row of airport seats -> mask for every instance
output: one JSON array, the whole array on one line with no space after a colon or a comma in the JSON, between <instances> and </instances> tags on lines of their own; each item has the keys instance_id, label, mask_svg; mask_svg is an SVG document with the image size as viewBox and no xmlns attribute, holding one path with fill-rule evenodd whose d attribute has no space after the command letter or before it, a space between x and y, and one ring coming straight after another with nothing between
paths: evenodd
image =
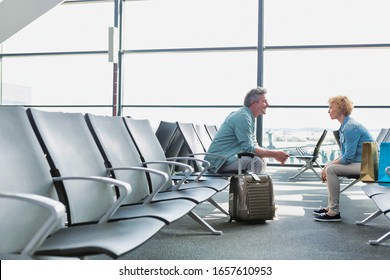
<instances>
[{"instance_id":1,"label":"row of airport seats","mask_svg":"<svg viewBox=\"0 0 390 280\"><path fill-rule=\"evenodd\" d=\"M368 183L363 186L362 187L363 192L374 202L378 209L378 210L367 217L361 221L356 222L357 225L366 225L373 220L379 216L383 214L390 220L390 182L388 183ZM375 240L369 240L369 244L374 245L378 245L384 242L390 238L390 231L389 231L383 235ZM390 177L390 166L388 166L385 170Z\"/></svg>"},{"instance_id":2,"label":"row of airport seats","mask_svg":"<svg viewBox=\"0 0 390 280\"><path fill-rule=\"evenodd\" d=\"M155 133L167 157L185 156L196 153L206 153L217 131L217 125L206 124L202 125L190 123L175 122L161 121ZM197 134L195 135L195 130Z\"/></svg>"},{"instance_id":3,"label":"row of airport seats","mask_svg":"<svg viewBox=\"0 0 390 280\"><path fill-rule=\"evenodd\" d=\"M379 132L375 140L379 148L382 142L390 142L390 128L382 128ZM343 192L350 188L356 184L361 181L360 176L361 175L357 175L353 176L349 176L345 178L348 179L352 180L351 182L347 183L348 184L339 191L342 192ZM334 136L339 147L340 147L339 133L337 129L336 131L333 131Z\"/></svg>"},{"instance_id":4,"label":"row of airport seats","mask_svg":"<svg viewBox=\"0 0 390 280\"><path fill-rule=\"evenodd\" d=\"M378 209L378 210L367 217L361 221L356 222L357 225L366 225L373 220L379 216L383 214L390 220L390 182L386 183L376 182L371 183L367 183L364 185L362 187L363 192L374 202ZM382 142L390 142L390 128L382 128L377 136L376 141L379 147ZM378 245L384 242L390 238L390 231L380 237L374 240L369 240L369 244L374 245ZM360 181L360 176L358 179L356 176L355 180L342 190L343 191ZM390 165L383 170L390 176ZM380 154L380 148L379 151Z\"/></svg>"},{"instance_id":5,"label":"row of airport seats","mask_svg":"<svg viewBox=\"0 0 390 280\"><path fill-rule=\"evenodd\" d=\"M207 151L207 145L213 138L213 133L204 133L211 127L214 134L216 132L216 127L209 125L199 125L188 123L161 121L159 126L156 131L156 134L160 142L166 153L172 156L184 155L189 156L204 155ZM383 214L390 220L390 183L379 183L369 183L363 186L362 189L367 196L373 201L378 208L378 210L363 220L355 222L358 225L366 225L375 218ZM390 142L390 129L386 128L382 128L375 141L379 144L383 142ZM369 244L376 245L383 243L390 238L390 231L376 240L369 240ZM326 130L319 139L318 150L326 134ZM341 190L344 191L357 183L354 181ZM386 172L390 175L390 166L386 168ZM357 178L349 178L355 180L359 180L360 176ZM334 133L337 141L337 134ZM195 169L200 167L194 166Z\"/></svg>"},{"instance_id":6,"label":"row of airport seats","mask_svg":"<svg viewBox=\"0 0 390 280\"><path fill-rule=\"evenodd\" d=\"M208 201L224 213L229 214L212 198L215 194L225 189L229 184L228 180L221 178L210 180L186 180L194 170L191 166L167 158L148 120L138 120L122 117L110 117L76 113L50 112L11 106L1 106L0 111L0 202L2 206L0 212L2 223L0 230L0 259L83 258L89 255L105 254L115 259L133 250L145 242L166 226L186 215L194 219L207 234L220 235L220 231L216 230L194 211L195 206ZM181 178L172 180L170 169L171 165L178 166L184 170Z\"/></svg>"},{"instance_id":7,"label":"row of airport seats","mask_svg":"<svg viewBox=\"0 0 390 280\"><path fill-rule=\"evenodd\" d=\"M217 131L217 126L212 124L199 124L180 122L179 121L175 122L161 121L155 133L167 157L188 156L199 159L203 159ZM212 175L210 172L201 160L188 162L193 167L195 172L203 172L202 175L222 177L226 177L225 174L218 174L218 168ZM180 169L176 169L175 171L180 171ZM211 156L217 156L216 154Z\"/></svg>"},{"instance_id":8,"label":"row of airport seats","mask_svg":"<svg viewBox=\"0 0 390 280\"><path fill-rule=\"evenodd\" d=\"M194 167L177 161L196 162L208 165L204 160L194 158L189 141L184 136L184 125L176 124L175 132L169 140L171 147L176 138L182 138L181 152L172 157L167 157L166 152L148 121L128 118L99 116L88 114L53 112L2 106L0 110L0 171L0 193L2 226L0 230L0 259L29 259L71 257L81 258L95 254L105 254L115 259L135 249L162 229L187 214L202 226L209 234L222 234L213 228L193 211L196 206L207 201L228 216L226 211L212 197L230 184L223 176L208 177L203 168L193 177ZM362 188L378 207L378 211L358 224L365 224L383 213L390 219L389 195L385 186L372 184ZM191 136L196 143L200 138L196 125L186 124L196 132ZM378 245L389 237L388 233L378 239L369 242ZM172 165L183 169L173 178L171 171Z\"/></svg>"}]
</instances>

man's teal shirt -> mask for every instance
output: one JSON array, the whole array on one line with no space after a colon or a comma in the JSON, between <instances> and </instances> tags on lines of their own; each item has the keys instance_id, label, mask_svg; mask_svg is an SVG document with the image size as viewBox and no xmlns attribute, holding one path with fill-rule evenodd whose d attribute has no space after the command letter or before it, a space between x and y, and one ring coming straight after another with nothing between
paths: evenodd
<instances>
[{"instance_id":1,"label":"man's teal shirt","mask_svg":"<svg viewBox=\"0 0 390 280\"><path fill-rule=\"evenodd\" d=\"M214 157L210 155L205 155L205 160L209 161L211 170L219 168L222 163L229 164L236 160L236 154L242 152L254 152L258 144L255 138L255 118L249 108L244 106L238 110L230 113L218 130L208 150L208 153L215 154L226 158L226 161L219 157Z\"/></svg>"}]
</instances>

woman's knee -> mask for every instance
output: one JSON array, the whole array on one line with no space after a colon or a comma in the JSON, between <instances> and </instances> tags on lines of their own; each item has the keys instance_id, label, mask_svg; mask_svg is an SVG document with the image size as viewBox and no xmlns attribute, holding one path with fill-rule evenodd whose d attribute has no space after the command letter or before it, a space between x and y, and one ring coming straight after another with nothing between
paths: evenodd
<instances>
[{"instance_id":1,"label":"woman's knee","mask_svg":"<svg viewBox=\"0 0 390 280\"><path fill-rule=\"evenodd\" d=\"M329 165L326 169L326 175L332 174L336 174L337 167L336 169L335 164L331 164L333 165Z\"/></svg>"},{"instance_id":2,"label":"woman's knee","mask_svg":"<svg viewBox=\"0 0 390 280\"><path fill-rule=\"evenodd\" d=\"M331 164L333 165L329 165L326 169L326 172L327 176L330 175L337 175L337 165L335 164Z\"/></svg>"}]
</instances>

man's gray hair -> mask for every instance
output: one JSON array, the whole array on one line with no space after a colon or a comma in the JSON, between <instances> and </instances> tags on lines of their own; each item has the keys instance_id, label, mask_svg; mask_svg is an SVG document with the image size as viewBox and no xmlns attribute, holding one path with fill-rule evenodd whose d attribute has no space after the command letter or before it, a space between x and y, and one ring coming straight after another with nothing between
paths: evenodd
<instances>
[{"instance_id":1,"label":"man's gray hair","mask_svg":"<svg viewBox=\"0 0 390 280\"><path fill-rule=\"evenodd\" d=\"M246 95L244 101L244 106L249 107L250 107L251 104L258 101L261 95L266 94L267 92L265 88L261 87L257 87L250 90Z\"/></svg>"}]
</instances>

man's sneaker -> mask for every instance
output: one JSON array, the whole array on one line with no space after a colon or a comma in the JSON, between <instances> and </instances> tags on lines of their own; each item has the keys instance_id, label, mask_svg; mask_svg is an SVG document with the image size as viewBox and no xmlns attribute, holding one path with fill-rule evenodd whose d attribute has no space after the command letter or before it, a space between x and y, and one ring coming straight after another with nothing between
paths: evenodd
<instances>
[{"instance_id":1,"label":"man's sneaker","mask_svg":"<svg viewBox=\"0 0 390 280\"><path fill-rule=\"evenodd\" d=\"M341 217L340 214L338 214L334 216L330 216L325 213L323 213L318 216L314 217L314 220L324 222L337 222L341 221Z\"/></svg>"},{"instance_id":2,"label":"man's sneaker","mask_svg":"<svg viewBox=\"0 0 390 280\"><path fill-rule=\"evenodd\" d=\"M329 211L324 208L320 208L318 209L313 211L313 215L318 216L319 216L324 213L326 213Z\"/></svg>"}]
</instances>

